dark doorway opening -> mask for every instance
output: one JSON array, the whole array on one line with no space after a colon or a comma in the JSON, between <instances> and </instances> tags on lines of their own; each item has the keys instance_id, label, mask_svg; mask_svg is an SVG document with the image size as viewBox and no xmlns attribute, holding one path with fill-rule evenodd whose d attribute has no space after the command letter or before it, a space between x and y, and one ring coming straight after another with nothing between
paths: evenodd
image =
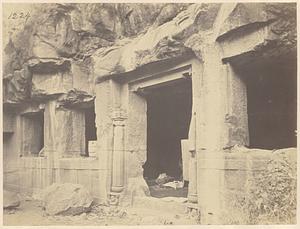
<instances>
[{"instance_id":1,"label":"dark doorway opening","mask_svg":"<svg viewBox=\"0 0 300 229\"><path fill-rule=\"evenodd\" d=\"M33 112L31 113L27 113L23 115L22 116L23 120L22 125L22 154L25 156L32 156L37 157L41 151L44 147L44 112Z\"/></svg>"},{"instance_id":2,"label":"dark doorway opening","mask_svg":"<svg viewBox=\"0 0 300 229\"><path fill-rule=\"evenodd\" d=\"M250 141L250 148L277 149L291 147L296 147L297 139L296 140L297 117L297 78L296 61L288 59L290 61L274 63L275 62L262 61L251 66L251 70L244 69L244 73L247 86L248 112L248 118Z\"/></svg>"},{"instance_id":3,"label":"dark doorway opening","mask_svg":"<svg viewBox=\"0 0 300 229\"><path fill-rule=\"evenodd\" d=\"M95 142L97 139L96 129L95 118L96 117L95 112L95 108L94 103L92 106L85 109L85 143L86 141L85 147L86 145L85 153L86 154L82 156L94 156L95 152Z\"/></svg>"},{"instance_id":4,"label":"dark doorway opening","mask_svg":"<svg viewBox=\"0 0 300 229\"><path fill-rule=\"evenodd\" d=\"M174 180L177 181L182 180L182 174L183 170L182 165L181 140L188 138L189 127L191 118L192 106L192 95L191 80L183 80L175 83L154 89L149 90L146 97L147 99L147 160L144 166L144 176L149 185L150 186L155 184L155 179L161 174L165 173L170 179L170 181ZM187 192L187 187L186 190L180 190L186 193L175 192L167 194L161 194L168 196L186 196Z\"/></svg>"}]
</instances>

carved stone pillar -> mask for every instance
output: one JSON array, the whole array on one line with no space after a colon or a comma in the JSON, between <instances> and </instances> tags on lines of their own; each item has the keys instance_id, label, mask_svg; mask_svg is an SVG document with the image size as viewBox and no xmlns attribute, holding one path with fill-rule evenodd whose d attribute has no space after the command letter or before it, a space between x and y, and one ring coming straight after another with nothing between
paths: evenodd
<instances>
[{"instance_id":1,"label":"carved stone pillar","mask_svg":"<svg viewBox=\"0 0 300 229\"><path fill-rule=\"evenodd\" d=\"M190 154L189 167L189 182L188 195L188 199L190 203L197 203L197 198L198 200L197 193L197 168L196 149L196 117L195 113L194 113L191 120L189 138L190 143L189 150Z\"/></svg>"},{"instance_id":2,"label":"carved stone pillar","mask_svg":"<svg viewBox=\"0 0 300 229\"><path fill-rule=\"evenodd\" d=\"M112 175L112 182L111 191L114 192L119 193L123 191L124 187L124 178L125 180L124 173L124 128L125 124L124 122L125 118L120 115L117 115L117 116L113 118L113 144Z\"/></svg>"}]
</instances>

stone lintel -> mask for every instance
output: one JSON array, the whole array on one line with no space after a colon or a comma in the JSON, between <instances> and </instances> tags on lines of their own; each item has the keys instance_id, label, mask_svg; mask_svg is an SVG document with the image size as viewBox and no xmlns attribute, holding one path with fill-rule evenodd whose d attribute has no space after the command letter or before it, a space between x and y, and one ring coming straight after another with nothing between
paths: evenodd
<instances>
[{"instance_id":1,"label":"stone lintel","mask_svg":"<svg viewBox=\"0 0 300 229\"><path fill-rule=\"evenodd\" d=\"M71 65L71 61L63 58L32 58L27 63L30 68L32 72L41 73L48 73L55 72L66 71L70 69Z\"/></svg>"},{"instance_id":2,"label":"stone lintel","mask_svg":"<svg viewBox=\"0 0 300 229\"><path fill-rule=\"evenodd\" d=\"M171 72L177 69L183 68L191 63L191 60L195 58L194 54L192 55L186 55L175 58L170 58L168 59L142 65L133 70L117 74L114 74L97 77L95 81L96 84L99 84L105 81L112 79L118 82L125 82L130 84L138 79L148 78L158 74L159 73L163 74L169 72ZM154 74L153 72L154 68L156 73Z\"/></svg>"},{"instance_id":3,"label":"stone lintel","mask_svg":"<svg viewBox=\"0 0 300 229\"><path fill-rule=\"evenodd\" d=\"M250 33L241 35L242 36L237 36L232 39L219 42L220 45L222 49L222 54L221 58L224 60L228 60L233 57L251 52L255 52L257 49L257 47L265 43L265 42L269 37L269 29L266 27L262 27L257 30Z\"/></svg>"},{"instance_id":4,"label":"stone lintel","mask_svg":"<svg viewBox=\"0 0 300 229\"><path fill-rule=\"evenodd\" d=\"M19 108L19 114L23 115L32 113L43 112L45 109L45 103L41 102L33 102L29 103L21 104Z\"/></svg>"}]
</instances>

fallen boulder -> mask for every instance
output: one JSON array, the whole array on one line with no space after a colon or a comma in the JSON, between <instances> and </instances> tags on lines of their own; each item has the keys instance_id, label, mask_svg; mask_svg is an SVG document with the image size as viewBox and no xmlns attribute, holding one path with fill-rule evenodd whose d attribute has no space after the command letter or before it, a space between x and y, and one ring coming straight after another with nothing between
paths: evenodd
<instances>
[{"instance_id":1,"label":"fallen boulder","mask_svg":"<svg viewBox=\"0 0 300 229\"><path fill-rule=\"evenodd\" d=\"M3 208L6 209L12 209L16 208L20 206L20 199L17 193L5 190L3 190Z\"/></svg>"},{"instance_id":2,"label":"fallen boulder","mask_svg":"<svg viewBox=\"0 0 300 229\"><path fill-rule=\"evenodd\" d=\"M55 183L41 191L39 197L42 202L42 205L48 215L78 215L91 210L91 206L93 201L93 199L88 190L83 186L79 184L65 183L61 184Z\"/></svg>"}]
</instances>

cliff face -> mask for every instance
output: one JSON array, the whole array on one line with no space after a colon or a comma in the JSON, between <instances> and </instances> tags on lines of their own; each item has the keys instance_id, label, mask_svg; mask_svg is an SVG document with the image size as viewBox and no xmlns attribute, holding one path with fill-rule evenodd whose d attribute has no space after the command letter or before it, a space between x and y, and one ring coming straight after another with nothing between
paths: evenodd
<instances>
[{"instance_id":1,"label":"cliff face","mask_svg":"<svg viewBox=\"0 0 300 229\"><path fill-rule=\"evenodd\" d=\"M5 29L4 31L5 41L3 53L3 69L4 103L16 103L33 99L44 99L54 95L75 93L82 95L88 94L92 97L95 80L108 75L117 74L134 70L144 64L185 55L194 54L202 60L202 47L209 43L227 41L263 27L268 27L268 39L258 47L262 53L271 50L296 50L296 4L285 4L281 3L271 4L262 3L252 4L237 3L229 4L112 4L105 3L97 4L88 4L46 4L34 4L30 9L31 16L25 23L12 28L10 19L4 18ZM13 8L8 4L3 7Z\"/></svg>"}]
</instances>

